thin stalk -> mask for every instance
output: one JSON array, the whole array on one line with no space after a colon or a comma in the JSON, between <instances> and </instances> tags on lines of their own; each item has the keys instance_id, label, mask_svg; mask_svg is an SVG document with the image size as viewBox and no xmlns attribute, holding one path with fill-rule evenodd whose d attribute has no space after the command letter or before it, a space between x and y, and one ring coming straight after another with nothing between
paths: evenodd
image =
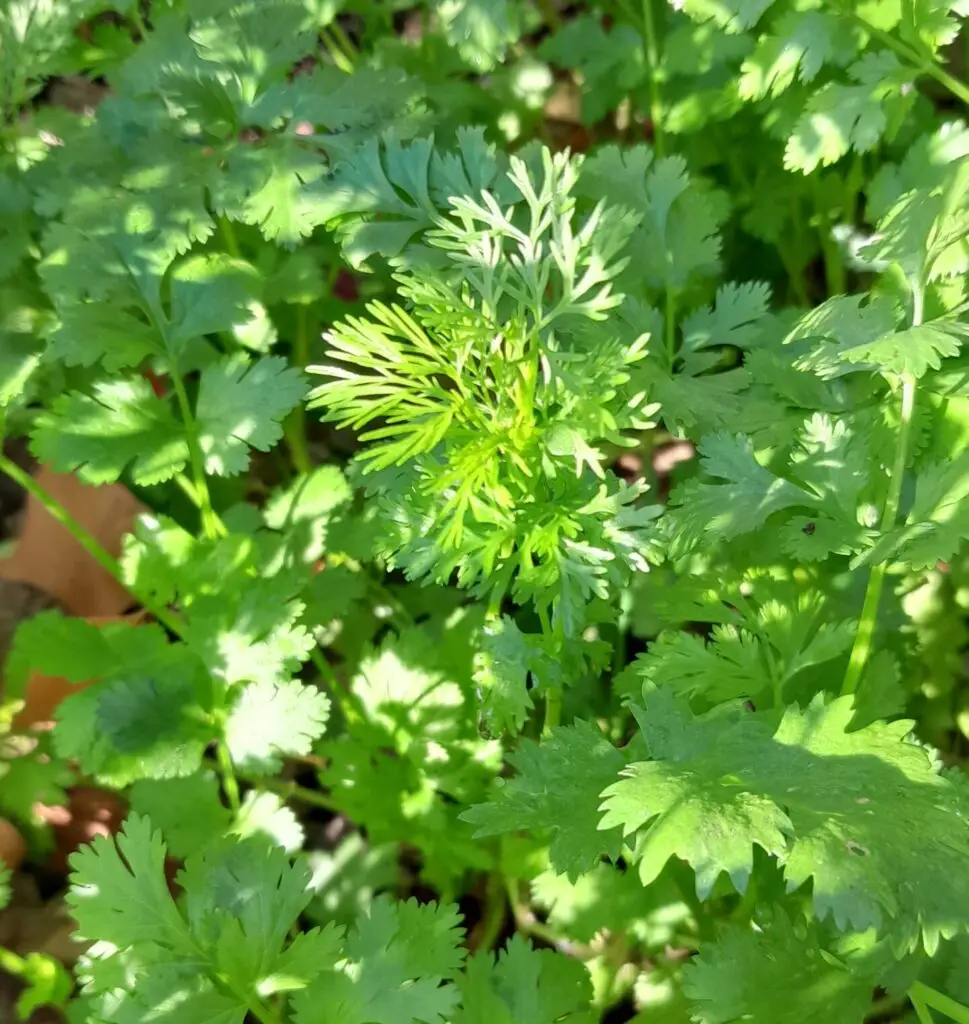
<instances>
[{"instance_id":1,"label":"thin stalk","mask_svg":"<svg viewBox=\"0 0 969 1024\"><path fill-rule=\"evenodd\" d=\"M294 782L276 780L272 779L261 779L259 784L263 788L276 793L288 800L290 799L327 810L335 814L341 812L335 802L323 793L301 786Z\"/></svg>"},{"instance_id":2,"label":"thin stalk","mask_svg":"<svg viewBox=\"0 0 969 1024\"><path fill-rule=\"evenodd\" d=\"M224 741L219 741L216 746L217 759L219 770L222 776L223 786L230 808L234 813L238 813L241 807L240 790L234 767L228 747Z\"/></svg>"},{"instance_id":3,"label":"thin stalk","mask_svg":"<svg viewBox=\"0 0 969 1024\"><path fill-rule=\"evenodd\" d=\"M872 25L861 16L853 12L848 12L850 17L876 39L910 63L914 65L916 69L933 78L962 102L969 106L969 88L945 70L932 59L913 50L908 45L887 32Z\"/></svg>"},{"instance_id":4,"label":"thin stalk","mask_svg":"<svg viewBox=\"0 0 969 1024\"><path fill-rule=\"evenodd\" d=\"M942 993L922 982L918 981L911 986L908 993L917 1013L918 1009L917 1001L927 1007L932 1007L959 1024L969 1024L969 1008L956 1000ZM931 1016L925 1019L931 1020Z\"/></svg>"},{"instance_id":5,"label":"thin stalk","mask_svg":"<svg viewBox=\"0 0 969 1024\"><path fill-rule=\"evenodd\" d=\"M671 372L676 353L675 327L676 309L676 291L668 284L666 289L665 318L665 345Z\"/></svg>"},{"instance_id":6,"label":"thin stalk","mask_svg":"<svg viewBox=\"0 0 969 1024\"><path fill-rule=\"evenodd\" d=\"M895 455L889 478L889 484L880 524L881 532L893 529L896 523L904 474L909 452L916 392L916 380L911 374L905 374L901 380L900 423ZM881 594L886 573L886 562L873 567L870 574L858 628L841 690L843 694L855 693L871 652ZM913 288L913 303L912 326L918 326L922 323L924 295L921 283L914 283Z\"/></svg>"},{"instance_id":7,"label":"thin stalk","mask_svg":"<svg viewBox=\"0 0 969 1024\"><path fill-rule=\"evenodd\" d=\"M200 498L194 483L183 473L179 473L174 478L177 485L195 506L201 509ZM229 532L221 518L213 510L214 524L219 537L223 537L227 536Z\"/></svg>"},{"instance_id":8,"label":"thin stalk","mask_svg":"<svg viewBox=\"0 0 969 1024\"><path fill-rule=\"evenodd\" d=\"M231 221L224 217L219 217L219 223L220 231L227 250L232 257L237 259L241 258L241 251L233 225Z\"/></svg>"},{"instance_id":9,"label":"thin stalk","mask_svg":"<svg viewBox=\"0 0 969 1024\"><path fill-rule=\"evenodd\" d=\"M349 70L351 74L358 55L356 48L340 24L338 20L334 19L328 27L336 43L345 57L349 65Z\"/></svg>"},{"instance_id":10,"label":"thin stalk","mask_svg":"<svg viewBox=\"0 0 969 1024\"><path fill-rule=\"evenodd\" d=\"M508 904L507 895L505 891L503 875L500 871L494 871L488 877L485 899L484 914L475 939L474 949L492 950L506 920Z\"/></svg>"},{"instance_id":11,"label":"thin stalk","mask_svg":"<svg viewBox=\"0 0 969 1024\"><path fill-rule=\"evenodd\" d=\"M139 3L135 2L131 7L130 16L140 37L140 41L143 42L148 38L149 34L148 28L140 10Z\"/></svg>"},{"instance_id":12,"label":"thin stalk","mask_svg":"<svg viewBox=\"0 0 969 1024\"><path fill-rule=\"evenodd\" d=\"M824 263L826 285L829 297L843 294L846 286L844 262L836 240L832 237L830 216L824 206L824 198L820 188L820 179L815 177L813 181L814 189L815 210L818 224L818 230Z\"/></svg>"},{"instance_id":13,"label":"thin stalk","mask_svg":"<svg viewBox=\"0 0 969 1024\"><path fill-rule=\"evenodd\" d=\"M652 0L642 0L642 9L645 52L649 67L650 119L652 124L653 142L657 155L661 157L665 155L665 139L661 123L662 111L662 103L659 76L659 46L653 9Z\"/></svg>"},{"instance_id":14,"label":"thin stalk","mask_svg":"<svg viewBox=\"0 0 969 1024\"><path fill-rule=\"evenodd\" d=\"M217 538L220 534L220 522L213 509L207 483L201 449L199 443L196 423L181 374L173 367L170 374L175 390L186 433L186 438L203 532L207 538Z\"/></svg>"},{"instance_id":15,"label":"thin stalk","mask_svg":"<svg viewBox=\"0 0 969 1024\"><path fill-rule=\"evenodd\" d=\"M348 721L361 720L366 717L364 710L356 694L347 687L343 686L319 647L314 647L310 653L310 657L320 676L330 689L344 716Z\"/></svg>"},{"instance_id":16,"label":"thin stalk","mask_svg":"<svg viewBox=\"0 0 969 1024\"><path fill-rule=\"evenodd\" d=\"M909 999L918 1019L919 1024L935 1024L933 1016L927 1005L919 998L915 994L910 994Z\"/></svg>"},{"instance_id":17,"label":"thin stalk","mask_svg":"<svg viewBox=\"0 0 969 1024\"><path fill-rule=\"evenodd\" d=\"M94 560L133 595L152 616L174 634L181 636L184 630L184 624L166 608L127 584L120 563L73 517L69 511L39 485L36 480L5 455L0 454L0 470L37 500L54 520L64 527Z\"/></svg>"},{"instance_id":18,"label":"thin stalk","mask_svg":"<svg viewBox=\"0 0 969 1024\"><path fill-rule=\"evenodd\" d=\"M553 687L548 690L545 700L545 714L542 735L547 737L554 728L560 724L562 709L562 692L560 687Z\"/></svg>"},{"instance_id":19,"label":"thin stalk","mask_svg":"<svg viewBox=\"0 0 969 1024\"><path fill-rule=\"evenodd\" d=\"M550 734L551 730L560 724L562 707L562 691L560 687L550 687L546 694L545 701L545 711L542 735L546 736ZM553 636L553 629L547 609L544 605L540 605L536 608L544 636L549 637Z\"/></svg>"},{"instance_id":20,"label":"thin stalk","mask_svg":"<svg viewBox=\"0 0 969 1024\"><path fill-rule=\"evenodd\" d=\"M343 53L336 42L325 29L320 31L320 38L326 51L332 62L336 67L348 74L352 74L353 70L352 64Z\"/></svg>"},{"instance_id":21,"label":"thin stalk","mask_svg":"<svg viewBox=\"0 0 969 1024\"><path fill-rule=\"evenodd\" d=\"M301 401L292 412L286 423L284 431L294 466L299 473L308 473L313 469L307 443L305 406ZM310 336L309 317L309 307L305 304L301 304L297 307L296 320L296 329L293 344L292 357L293 365L304 371L309 361L309 340Z\"/></svg>"}]
</instances>

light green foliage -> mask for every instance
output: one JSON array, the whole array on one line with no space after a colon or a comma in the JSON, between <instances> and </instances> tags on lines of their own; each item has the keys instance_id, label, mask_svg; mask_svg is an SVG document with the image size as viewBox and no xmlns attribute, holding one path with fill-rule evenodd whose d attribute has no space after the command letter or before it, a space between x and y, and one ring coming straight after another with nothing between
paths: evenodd
<instances>
[{"instance_id":1,"label":"light green foliage","mask_svg":"<svg viewBox=\"0 0 969 1024\"><path fill-rule=\"evenodd\" d=\"M623 766L623 758L591 724L579 723L554 731L540 746L526 739L509 760L519 773L510 780L500 780L495 801L472 808L463 816L478 827L477 836L490 835L522 829L548 829L554 833L549 852L552 867L573 879L594 866L602 854L619 855L619 835L615 832L596 834L598 796Z\"/></svg>"},{"instance_id":2,"label":"light green foliage","mask_svg":"<svg viewBox=\"0 0 969 1024\"><path fill-rule=\"evenodd\" d=\"M740 1016L752 1022L797 1022L815 1017L843 1024L851 1024L865 1018L877 973L866 963L864 941L855 949L846 941L844 950L828 948L822 927L792 921L782 910L765 927L757 930L729 927L709 953L703 953L687 972L687 991L697 1007L696 1020L702 1024L726 1024ZM797 991L800 997L792 1002L790 992Z\"/></svg>"},{"instance_id":3,"label":"light green foliage","mask_svg":"<svg viewBox=\"0 0 969 1024\"><path fill-rule=\"evenodd\" d=\"M667 690L645 691L643 708L633 707L652 760L632 764L605 793L603 828L622 827L626 835L642 834L635 850L644 884L656 877L670 856L680 856L694 866L699 894L708 894L721 871L742 891L748 886L755 844L782 861L791 888L813 879L813 901L820 918L830 913L839 928L878 929L906 949L922 941L930 952L959 929L956 902L969 896L960 886L944 885L945 897L939 900L940 880L955 869L959 843L967 840L956 824L964 812L962 791L942 776L921 747L905 739L911 723L879 724L851 733L852 702L844 697L828 704L819 695L806 710L790 707L774 733L755 713L718 711L697 719ZM927 865L929 856L940 875L913 874L915 862Z\"/></svg>"},{"instance_id":4,"label":"light green foliage","mask_svg":"<svg viewBox=\"0 0 969 1024\"><path fill-rule=\"evenodd\" d=\"M164 871L165 845L146 819L132 815L115 843L102 837L72 857L73 883L70 901L81 935L99 937L80 964L79 974L93 1012L107 1024L141 1019L242 1022L247 1013L268 1014L267 1000L289 1002L297 1024L339 1019L364 1024L377 1019L393 1024L436 1024L447 1019L478 1020L481 996L514 1010L534 1009L533 1019L550 1021L588 1001L588 985L583 968L554 952L533 950L519 938L507 949L491 978L487 964L473 962L467 976L460 973L464 958L458 912L454 907L377 899L348 932L333 924L289 938L290 928L313 897L307 867L291 864L281 849L256 838L215 845L188 860L178 880L184 894L177 904L170 894ZM132 905L142 909L141 919L131 912Z\"/></svg>"},{"instance_id":5,"label":"light green foliage","mask_svg":"<svg viewBox=\"0 0 969 1024\"><path fill-rule=\"evenodd\" d=\"M633 567L642 566L647 525L655 510L635 506L642 488L602 480L600 444L623 443L624 432L647 424L647 394L635 391L633 365L643 357L645 338L591 345L584 326L601 321L619 303L610 283L627 262L619 253L636 220L599 205L587 216L580 216L571 193L577 182L578 162L545 151L534 156L534 172L523 159L513 158L501 187L505 207L488 191L453 199L449 213L399 256L402 289L415 311L374 303L368 320L352 318L328 334L330 363L313 369L331 378L311 396L330 420L359 429L381 421L360 435L368 444L357 459L396 534L385 551L411 578L428 577L443 583L456 569L462 584L496 600L504 592L551 607L555 620L570 635L592 597L604 597ZM428 152L387 143L388 163L415 159L426 170ZM422 225L403 220L393 253ZM537 494L531 478L537 470L548 481L547 496ZM457 154L443 166L449 174L462 174ZM475 137L467 135L460 155L465 161ZM394 191L388 210L393 215L401 202Z\"/></svg>"},{"instance_id":6,"label":"light green foliage","mask_svg":"<svg viewBox=\"0 0 969 1024\"><path fill-rule=\"evenodd\" d=\"M30 523L43 507L130 593L131 622L85 620L93 562L62 580L69 615L47 611L20 623L6 656L0 734L0 810L29 840L28 872L53 846L40 806L65 804L75 783L108 787L132 810L123 831L75 852L69 902L84 943L71 1024L588 1024L612 1018L658 1024L960 1018L968 923L965 745L969 511L969 131L962 119L965 0L585 0L150 0L9 0L0 16L0 470L30 486ZM83 508L63 510L8 457L22 437L48 472L131 488L142 508L119 550ZM49 957L0 957L27 985L21 1008L68 999L68 978ZM53 732L13 726L40 673L78 686L57 708ZM3 565L16 576L26 548Z\"/></svg>"}]
</instances>

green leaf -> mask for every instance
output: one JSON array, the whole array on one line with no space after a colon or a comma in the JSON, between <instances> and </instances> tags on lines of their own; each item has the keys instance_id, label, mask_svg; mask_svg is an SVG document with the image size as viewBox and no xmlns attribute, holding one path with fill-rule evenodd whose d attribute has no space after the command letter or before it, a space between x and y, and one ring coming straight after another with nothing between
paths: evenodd
<instances>
[{"instance_id":1,"label":"green leaf","mask_svg":"<svg viewBox=\"0 0 969 1024\"><path fill-rule=\"evenodd\" d=\"M254 267L242 260L219 253L204 253L188 257L177 264L171 275L171 300L170 329L166 342L169 347L177 351L192 339L231 330L248 322L252 317L252 306L259 293L261 279Z\"/></svg>"},{"instance_id":2,"label":"green leaf","mask_svg":"<svg viewBox=\"0 0 969 1024\"><path fill-rule=\"evenodd\" d=\"M340 957L340 929L311 930L288 943L288 933L311 899L310 876L305 864L292 865L282 848L257 839L216 843L188 861L178 880L184 895L178 906L172 898L165 872L166 847L145 818L132 814L116 841L101 837L71 857L72 886L68 899L82 935L99 940L79 966L80 977L102 1018L127 1024L142 1020L187 1021L200 1024L241 1024L250 1008L265 1018L264 998L302 988L321 971L332 970Z\"/></svg>"},{"instance_id":3,"label":"green leaf","mask_svg":"<svg viewBox=\"0 0 969 1024\"><path fill-rule=\"evenodd\" d=\"M569 18L543 42L538 52L539 56L560 68L581 74L584 87L581 94L581 115L583 124L594 125L610 113L626 95L642 86L647 74L641 37L635 29L622 23L605 28L601 18L590 12Z\"/></svg>"},{"instance_id":4,"label":"green leaf","mask_svg":"<svg viewBox=\"0 0 969 1024\"><path fill-rule=\"evenodd\" d=\"M129 805L135 813L151 820L152 824L160 830L169 852L173 857L184 859L195 854L224 836L231 822L230 812L220 803L218 778L211 771L201 771L183 778L161 779L137 779L128 792Z\"/></svg>"},{"instance_id":5,"label":"green leaf","mask_svg":"<svg viewBox=\"0 0 969 1024\"><path fill-rule=\"evenodd\" d=\"M961 826L962 794L938 769L924 749L906 739L911 723L875 724L850 733L854 711L850 697L826 703L820 695L806 709L788 708L774 733L760 715L720 709L698 719L668 689L644 693L644 706L633 708L653 760L630 764L624 779L605 790L603 828L623 827L626 836L637 835L636 849L644 885L657 876L672 855L687 860L696 871L698 893L708 894L721 872L728 873L739 890L747 888L756 843L781 862L791 890L812 881L812 899L819 918L831 914L838 929L873 927L892 938L899 949L914 949L920 941L931 954L943 939L961 932L967 919L961 908L969 905L969 887L957 882L956 865L969 843Z\"/></svg>"},{"instance_id":6,"label":"green leaf","mask_svg":"<svg viewBox=\"0 0 969 1024\"><path fill-rule=\"evenodd\" d=\"M624 253L630 259L625 277L636 283L644 282L652 289L682 289L695 277L706 277L719 269L721 245L719 230L726 213L718 196L692 178L682 157L676 156L657 159L646 145L623 149L613 144L601 148L582 165L578 193L592 200L620 204L638 217L640 222Z\"/></svg>"},{"instance_id":7,"label":"green leaf","mask_svg":"<svg viewBox=\"0 0 969 1024\"><path fill-rule=\"evenodd\" d=\"M750 633L730 625L714 626L710 644L701 637L678 631L663 633L635 663L636 674L641 680L669 686L684 696L699 696L712 703L747 698L755 700L765 691L771 690L772 680L766 666L760 641Z\"/></svg>"},{"instance_id":8,"label":"green leaf","mask_svg":"<svg viewBox=\"0 0 969 1024\"><path fill-rule=\"evenodd\" d=\"M858 53L858 41L848 25L834 13L823 9L786 11L772 27L771 31L760 38L754 52L744 59L739 86L740 93L745 99L756 100L779 95L797 82L812 83L825 65L845 66Z\"/></svg>"},{"instance_id":9,"label":"green leaf","mask_svg":"<svg viewBox=\"0 0 969 1024\"><path fill-rule=\"evenodd\" d=\"M49 409L38 415L32 437L32 450L39 459L50 464L59 472L77 471L83 481L94 484L115 482L129 467L133 481L144 487L168 480L183 469L188 459L188 451L182 426L176 420L166 402L156 396L147 380L133 379L95 383L91 397L74 392L58 397Z\"/></svg>"},{"instance_id":10,"label":"green leaf","mask_svg":"<svg viewBox=\"0 0 969 1024\"><path fill-rule=\"evenodd\" d=\"M300 370L288 366L282 357L265 357L251 363L245 355L237 354L207 368L202 373L196 413L200 431L199 440L205 459L206 472L222 475L232 475L245 471L249 464L249 448L267 452L282 436L281 420L303 399L306 389Z\"/></svg>"},{"instance_id":11,"label":"green leaf","mask_svg":"<svg viewBox=\"0 0 969 1024\"><path fill-rule=\"evenodd\" d=\"M499 735L506 730L514 734L520 731L530 710L534 706L528 691L529 662L534 656L534 649L511 618L503 615L499 620L486 624L482 632L479 651L475 655L474 676L480 708L480 719L482 726L489 735Z\"/></svg>"},{"instance_id":12,"label":"green leaf","mask_svg":"<svg viewBox=\"0 0 969 1024\"><path fill-rule=\"evenodd\" d=\"M775 0L682 0L682 9L691 17L699 21L712 20L719 26L729 32L736 33L753 27L761 17L773 4Z\"/></svg>"},{"instance_id":13,"label":"green leaf","mask_svg":"<svg viewBox=\"0 0 969 1024\"><path fill-rule=\"evenodd\" d=\"M17 631L5 665L7 696L18 699L23 696L30 671L36 671L76 683L97 679L118 678L131 672L164 671L174 658L179 658L178 651L170 645L163 629L155 624L136 626L126 623L107 623L99 625L78 617L67 617L56 610L38 614L22 622Z\"/></svg>"},{"instance_id":14,"label":"green leaf","mask_svg":"<svg viewBox=\"0 0 969 1024\"><path fill-rule=\"evenodd\" d=\"M114 839L99 836L71 856L72 884L67 899L78 926L79 936L110 943L121 948L148 943L160 946L178 955L192 955L192 945L187 926L176 908L169 891L165 873L166 848L159 833L153 830L148 819L134 814L129 816L121 833Z\"/></svg>"},{"instance_id":15,"label":"green leaf","mask_svg":"<svg viewBox=\"0 0 969 1024\"><path fill-rule=\"evenodd\" d=\"M66 698L58 707L55 746L61 757L77 759L86 773L109 785L122 787L142 778L170 778L190 775L199 769L205 747L213 739L214 727L208 720L209 710L205 705L207 687L200 680L198 662L183 650L181 657L173 658L162 674L148 675L142 670L93 685Z\"/></svg>"},{"instance_id":16,"label":"green leaf","mask_svg":"<svg viewBox=\"0 0 969 1024\"><path fill-rule=\"evenodd\" d=\"M294 854L302 848L305 838L304 830L292 809L285 804L280 796L274 793L250 790L246 795L231 828L232 833L241 837L258 836L278 845L289 854Z\"/></svg>"},{"instance_id":17,"label":"green leaf","mask_svg":"<svg viewBox=\"0 0 969 1024\"><path fill-rule=\"evenodd\" d=\"M574 879L597 864L603 854L615 858L619 852L620 838L617 833L597 834L599 795L623 768L623 756L589 723L579 722L572 726L555 728L540 744L524 739L516 751L508 755L508 761L519 773L511 779L500 780L492 802L475 806L463 813L462 818L477 826L476 838L521 830L550 830L554 834L550 848L550 860L556 870Z\"/></svg>"},{"instance_id":18,"label":"green leaf","mask_svg":"<svg viewBox=\"0 0 969 1024\"><path fill-rule=\"evenodd\" d=\"M741 1019L756 1024L800 1024L809 1019L822 1019L833 1024L857 1024L869 1014L876 977L866 969L863 957L840 956L830 949L824 929L813 922L791 921L783 911L776 911L766 928L727 926L712 943L708 943L685 971L686 991L694 1005L694 1020L701 1024L730 1024Z\"/></svg>"},{"instance_id":19,"label":"green leaf","mask_svg":"<svg viewBox=\"0 0 969 1024\"><path fill-rule=\"evenodd\" d=\"M812 497L794 484L774 475L757 462L751 441L746 438L720 434L702 441L699 450L703 472L721 482L709 483L692 480L678 488L671 497L671 505L678 509L677 518L681 529L699 537L727 539L756 530L775 512L791 507L815 504Z\"/></svg>"},{"instance_id":20,"label":"green leaf","mask_svg":"<svg viewBox=\"0 0 969 1024\"><path fill-rule=\"evenodd\" d=\"M589 1024L593 1021L591 979L584 965L553 950L535 950L519 935L515 935L495 959L488 952L480 953L469 961L465 973L458 980L462 1005L452 1018L455 1024L514 1024L525 1021L535 1024L554 1024L559 1021Z\"/></svg>"},{"instance_id":21,"label":"green leaf","mask_svg":"<svg viewBox=\"0 0 969 1024\"><path fill-rule=\"evenodd\" d=\"M329 714L329 700L323 693L293 680L281 683L255 682L243 688L226 721L226 740L234 762L242 771L260 774L271 774L282 768L282 757L309 754L313 744L323 733Z\"/></svg>"},{"instance_id":22,"label":"green leaf","mask_svg":"<svg viewBox=\"0 0 969 1024\"><path fill-rule=\"evenodd\" d=\"M889 131L889 113L896 113L891 107L905 107L911 102L907 95L911 90L912 72L901 65L890 51L868 51L848 72L857 84L847 85L830 81L812 95L787 144L784 159L786 168L809 174L819 166L833 164L851 150L863 153L872 150Z\"/></svg>"},{"instance_id":23,"label":"green leaf","mask_svg":"<svg viewBox=\"0 0 969 1024\"><path fill-rule=\"evenodd\" d=\"M125 368L138 365L148 357L162 351L162 340L155 329L142 318L128 312L100 303L92 302L68 305L59 310L57 323L50 332L50 357L63 360L69 366L91 366L101 360L106 370L113 373Z\"/></svg>"},{"instance_id":24,"label":"green leaf","mask_svg":"<svg viewBox=\"0 0 969 1024\"><path fill-rule=\"evenodd\" d=\"M770 286L762 282L753 282L746 284L730 283L719 287L713 306L703 307L691 314L682 325L683 345L688 352L697 352L711 347L728 345L747 350L756 338L761 321L767 314L771 296Z\"/></svg>"},{"instance_id":25,"label":"green leaf","mask_svg":"<svg viewBox=\"0 0 969 1024\"><path fill-rule=\"evenodd\" d=\"M460 969L464 954L460 941L457 908L435 904L418 905L414 900L395 905L385 898L379 898L359 920L347 940L347 962L339 969L319 970L311 984L294 998L295 1024L326 1024L334 1020L354 1024L383 1021L387 1024L441 1024L450 1019L459 997L452 981Z\"/></svg>"}]
</instances>

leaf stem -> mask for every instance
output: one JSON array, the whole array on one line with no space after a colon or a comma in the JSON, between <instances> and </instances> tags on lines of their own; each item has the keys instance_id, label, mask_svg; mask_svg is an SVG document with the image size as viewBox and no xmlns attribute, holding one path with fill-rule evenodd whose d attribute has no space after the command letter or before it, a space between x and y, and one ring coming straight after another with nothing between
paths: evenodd
<instances>
[{"instance_id":1,"label":"leaf stem","mask_svg":"<svg viewBox=\"0 0 969 1024\"><path fill-rule=\"evenodd\" d=\"M261 787L276 793L286 799L292 799L312 806L316 806L335 814L342 813L335 802L325 794L293 782L270 779L264 779L259 782Z\"/></svg>"},{"instance_id":2,"label":"leaf stem","mask_svg":"<svg viewBox=\"0 0 969 1024\"><path fill-rule=\"evenodd\" d=\"M885 562L873 566L870 574L858 627L841 690L842 694L852 694L856 691L872 648L879 604L887 567ZM904 474L909 452L916 392L916 379L910 374L903 374L901 380L900 421L898 438L880 525L881 532L893 529L896 523ZM921 282L913 282L912 327L919 326L923 320L924 292Z\"/></svg>"},{"instance_id":3,"label":"leaf stem","mask_svg":"<svg viewBox=\"0 0 969 1024\"><path fill-rule=\"evenodd\" d=\"M219 217L219 227L228 252L233 258L237 259L241 258L241 251L233 225L230 220L225 217Z\"/></svg>"},{"instance_id":4,"label":"leaf stem","mask_svg":"<svg viewBox=\"0 0 969 1024\"><path fill-rule=\"evenodd\" d=\"M307 444L305 406L302 400L293 410L285 426L285 435L294 466L299 473L308 473L313 469ZM292 351L292 363L303 371L309 362L309 307L305 304L299 304L296 313L296 326Z\"/></svg>"},{"instance_id":5,"label":"leaf stem","mask_svg":"<svg viewBox=\"0 0 969 1024\"><path fill-rule=\"evenodd\" d=\"M959 1024L969 1024L969 1008L963 1004L920 981L916 981L909 990L908 995L921 1021L931 1021L932 1017L928 1015L923 1018L919 1010L919 1003L926 1012L928 1007L934 1008Z\"/></svg>"},{"instance_id":6,"label":"leaf stem","mask_svg":"<svg viewBox=\"0 0 969 1024\"><path fill-rule=\"evenodd\" d=\"M202 529L205 536L210 539L217 538L224 529L213 509L204 468L204 463L198 437L197 426L181 374L173 366L170 372L170 376L173 383L185 429L197 500L200 512Z\"/></svg>"},{"instance_id":7,"label":"leaf stem","mask_svg":"<svg viewBox=\"0 0 969 1024\"><path fill-rule=\"evenodd\" d=\"M650 117L652 128L653 145L658 156L665 156L665 138L661 123L662 113L662 103L659 76L659 48L652 0L642 0L642 10L645 53L649 67Z\"/></svg>"},{"instance_id":8,"label":"leaf stem","mask_svg":"<svg viewBox=\"0 0 969 1024\"><path fill-rule=\"evenodd\" d=\"M896 38L888 32L870 24L865 18L853 12L848 12L850 17L874 38L913 65L919 71L933 78L965 104L969 105L969 87L944 70L941 65L911 49L907 44Z\"/></svg>"},{"instance_id":9,"label":"leaf stem","mask_svg":"<svg viewBox=\"0 0 969 1024\"><path fill-rule=\"evenodd\" d=\"M37 500L54 520L64 527L88 554L106 571L127 589L152 616L174 634L181 636L184 630L182 621L162 605L158 604L126 583L121 565L72 515L65 507L39 485L33 477L5 455L0 454L0 470Z\"/></svg>"},{"instance_id":10,"label":"leaf stem","mask_svg":"<svg viewBox=\"0 0 969 1024\"><path fill-rule=\"evenodd\" d=\"M493 871L488 877L484 906L484 914L474 939L474 950L491 950L501 932L507 916L508 899L504 884L503 874L499 871Z\"/></svg>"},{"instance_id":11,"label":"leaf stem","mask_svg":"<svg viewBox=\"0 0 969 1024\"><path fill-rule=\"evenodd\" d=\"M235 813L239 812L241 805L239 786L231 756L225 740L220 740L216 745L217 763L222 776L223 786L230 809Z\"/></svg>"}]
</instances>

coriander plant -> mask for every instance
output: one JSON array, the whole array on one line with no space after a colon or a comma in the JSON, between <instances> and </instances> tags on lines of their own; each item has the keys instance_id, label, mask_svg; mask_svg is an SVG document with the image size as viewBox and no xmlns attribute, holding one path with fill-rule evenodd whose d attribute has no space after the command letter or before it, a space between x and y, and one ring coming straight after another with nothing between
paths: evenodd
<instances>
[{"instance_id":1,"label":"coriander plant","mask_svg":"<svg viewBox=\"0 0 969 1024\"><path fill-rule=\"evenodd\" d=\"M71 976L53 958L0 950L0 965L26 983L21 1012L52 1002L79 1024L421 1024L969 1022L969 687L964 656L969 595L969 141L964 0L589 0L9 0L0 6L0 436L27 439L35 461L94 485L125 484L144 507L117 560L4 449L0 466L130 591L137 619L103 624L46 610L21 623L5 664L0 810L26 833L35 870L51 845L33 805L64 803L79 780L123 796L130 811L121 832L77 849L62 882L83 950ZM81 684L59 707L52 733L20 728L14 715L37 672ZM62 106L56 86L81 82L86 101Z\"/></svg>"}]
</instances>

